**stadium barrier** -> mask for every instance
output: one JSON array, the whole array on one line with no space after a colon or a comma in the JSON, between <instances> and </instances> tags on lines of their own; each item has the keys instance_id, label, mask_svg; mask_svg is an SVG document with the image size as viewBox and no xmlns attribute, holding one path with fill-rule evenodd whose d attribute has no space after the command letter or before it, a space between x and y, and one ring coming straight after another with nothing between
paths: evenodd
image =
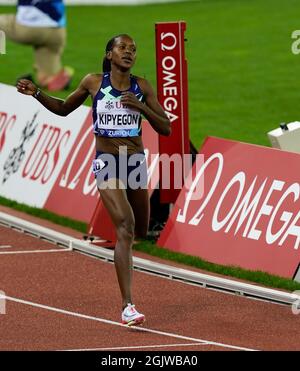
<instances>
[{"instance_id":1,"label":"stadium barrier","mask_svg":"<svg viewBox=\"0 0 300 371\"><path fill-rule=\"evenodd\" d=\"M225 265L234 265L253 270L260 270L286 277L299 279L297 272L300 260L299 246L300 242L300 200L300 187L298 174L299 154L276 149L215 138L207 138L199 153L204 155L205 162L195 175L189 188L183 187L158 242L160 246L199 257L212 262ZM61 215L89 223L98 207L98 194L94 177L91 171L91 163L94 156L94 139L91 133L91 107L81 107L67 117L60 117L44 110L36 100L18 93L15 87L0 84L0 195L28 205L47 209ZM143 134L145 146L149 154L155 154L158 144L158 137L149 135L148 129L155 134L148 124L144 124ZM204 185L204 193L200 199L191 196L197 183L202 181ZM156 159L152 157L155 166L149 164L155 185L158 180ZM98 212L98 225L109 223L104 215Z\"/></svg>"},{"instance_id":2,"label":"stadium barrier","mask_svg":"<svg viewBox=\"0 0 300 371\"><path fill-rule=\"evenodd\" d=\"M204 156L205 161L201 168L197 171L189 188L183 188L178 198L166 225L160 236L157 245L179 252L200 257L206 260L217 264L237 266L251 270L259 270L285 277L299 279L298 271L300 260L300 187L298 170L300 159L300 154L288 152L266 147L217 138L208 137L199 152ZM199 199L192 197L194 188L202 181L204 185L203 195Z\"/></svg>"},{"instance_id":3,"label":"stadium barrier","mask_svg":"<svg viewBox=\"0 0 300 371\"><path fill-rule=\"evenodd\" d=\"M285 123L281 123L279 127L275 129L268 132L267 135L273 148L277 148L288 151L300 153L300 122L296 121L297 122Z\"/></svg>"}]
</instances>

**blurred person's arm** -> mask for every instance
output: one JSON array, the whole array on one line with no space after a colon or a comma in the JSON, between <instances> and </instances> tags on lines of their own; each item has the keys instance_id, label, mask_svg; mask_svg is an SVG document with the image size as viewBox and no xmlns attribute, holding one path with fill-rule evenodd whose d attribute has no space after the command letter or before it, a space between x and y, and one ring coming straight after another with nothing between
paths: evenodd
<instances>
[{"instance_id":1,"label":"blurred person's arm","mask_svg":"<svg viewBox=\"0 0 300 371\"><path fill-rule=\"evenodd\" d=\"M28 80L22 79L18 82L17 87L18 92L27 95L31 95L37 99L42 105L50 111L58 115L62 116L66 116L77 108L84 103L84 102L90 94L89 88L90 76L91 75L87 75L80 83L77 89L72 93L64 100L50 96L40 90L35 84Z\"/></svg>"}]
</instances>

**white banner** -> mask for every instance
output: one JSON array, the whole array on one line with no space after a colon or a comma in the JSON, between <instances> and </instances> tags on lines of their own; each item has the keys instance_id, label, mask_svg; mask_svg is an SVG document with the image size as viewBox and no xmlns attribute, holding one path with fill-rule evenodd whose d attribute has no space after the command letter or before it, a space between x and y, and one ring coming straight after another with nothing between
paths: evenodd
<instances>
[{"instance_id":1,"label":"white banner","mask_svg":"<svg viewBox=\"0 0 300 371\"><path fill-rule=\"evenodd\" d=\"M43 207L67 157L90 111L89 107L82 106L66 117L58 116L43 108L41 104L31 96L26 96L17 92L15 87L5 85L0 83L0 195L32 206Z\"/></svg>"}]
</instances>

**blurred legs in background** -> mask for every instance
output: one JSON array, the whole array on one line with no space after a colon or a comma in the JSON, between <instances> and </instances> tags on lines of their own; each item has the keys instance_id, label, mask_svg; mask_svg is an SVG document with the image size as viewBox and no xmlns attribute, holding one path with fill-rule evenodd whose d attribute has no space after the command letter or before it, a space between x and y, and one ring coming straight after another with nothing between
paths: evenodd
<instances>
[{"instance_id":1,"label":"blurred legs in background","mask_svg":"<svg viewBox=\"0 0 300 371\"><path fill-rule=\"evenodd\" d=\"M5 32L7 39L18 43L32 46L34 53L34 68L36 75L36 81L38 85L51 91L57 91L67 89L71 82L74 71L71 67L62 66L61 58L63 53L66 41L66 29L63 27L59 28L43 27L29 27L16 23L16 15L0 15L0 29ZM25 78L32 79L31 75L25 75L19 78Z\"/></svg>"}]
</instances>

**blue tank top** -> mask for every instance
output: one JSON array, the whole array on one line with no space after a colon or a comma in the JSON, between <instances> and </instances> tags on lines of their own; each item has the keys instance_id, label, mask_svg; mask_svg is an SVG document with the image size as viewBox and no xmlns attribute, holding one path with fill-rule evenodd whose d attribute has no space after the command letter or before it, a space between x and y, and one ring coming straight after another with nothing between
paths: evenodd
<instances>
[{"instance_id":1,"label":"blue tank top","mask_svg":"<svg viewBox=\"0 0 300 371\"><path fill-rule=\"evenodd\" d=\"M19 23L30 26L49 27L65 27L66 25L65 6L63 0L18 0L17 19Z\"/></svg>"},{"instance_id":2,"label":"blue tank top","mask_svg":"<svg viewBox=\"0 0 300 371\"><path fill-rule=\"evenodd\" d=\"M121 100L121 96L122 92L113 87L110 80L110 73L104 73L103 75L101 87L94 98L93 103L93 132L98 136L114 138L136 137L141 135L141 124L142 118L140 112L122 105ZM131 75L130 78L130 88L127 90L134 93L141 102L144 102L144 97L135 77Z\"/></svg>"}]
</instances>

